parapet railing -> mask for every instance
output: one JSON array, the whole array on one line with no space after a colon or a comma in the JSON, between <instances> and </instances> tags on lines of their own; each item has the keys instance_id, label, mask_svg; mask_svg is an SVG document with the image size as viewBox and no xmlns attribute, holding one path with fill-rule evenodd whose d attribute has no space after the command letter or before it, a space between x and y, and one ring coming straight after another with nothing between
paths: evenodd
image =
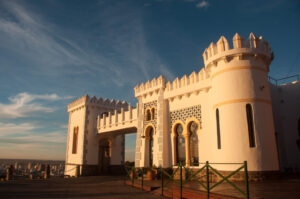
<instances>
[{"instance_id":1,"label":"parapet railing","mask_svg":"<svg viewBox=\"0 0 300 199\"><path fill-rule=\"evenodd\" d=\"M204 163L199 163L199 164L204 164L204 166L192 173L190 173L189 177L184 180L183 177L183 169L187 171L188 169L180 162L170 171L170 169L162 168L156 168L157 172L161 181L161 196L164 196L164 190L168 183L173 182L179 186L179 190L180 198L182 198L183 192L183 186L187 183L192 181L199 184L206 192L207 199L211 198L211 192L214 188L218 186L224 182L226 182L232 187L240 193L245 199L249 199L249 184L248 175L247 160L242 163L210 163L207 161ZM126 180L130 180L132 186L134 186L135 180L140 179L141 183L140 185L143 190L144 184L144 175L145 171L149 170L149 168L142 167L138 168L131 166L124 166L126 173L124 180L124 185ZM226 176L223 175L211 165L218 165L216 164L241 165L234 171L233 171ZM243 170L244 176L244 191L228 179ZM222 178L221 180L213 184L212 180L210 180L210 175L214 174ZM203 170L205 174L201 176L205 180L199 180L199 175ZM177 179L179 174L179 179L175 180L175 176L177 176Z\"/></svg>"},{"instance_id":2,"label":"parapet railing","mask_svg":"<svg viewBox=\"0 0 300 199\"><path fill-rule=\"evenodd\" d=\"M111 114L111 112L108 112L108 115L103 115L103 117L98 116L97 119L97 127L98 129L103 128L111 127L120 125L124 124L128 122L132 122L132 121L137 119L137 109L132 107L133 106L129 106L129 110L125 111L124 110L122 107L120 113L115 110L114 114Z\"/></svg>"},{"instance_id":3,"label":"parapet railing","mask_svg":"<svg viewBox=\"0 0 300 199\"><path fill-rule=\"evenodd\" d=\"M280 83L280 82L290 79L294 78L295 79L298 81L299 81L299 74L295 75L294 75L278 79L274 78L270 76L268 76L268 78L270 82L275 84L277 87ZM292 81L287 81L289 82L285 82L285 83L289 83Z\"/></svg>"}]
</instances>

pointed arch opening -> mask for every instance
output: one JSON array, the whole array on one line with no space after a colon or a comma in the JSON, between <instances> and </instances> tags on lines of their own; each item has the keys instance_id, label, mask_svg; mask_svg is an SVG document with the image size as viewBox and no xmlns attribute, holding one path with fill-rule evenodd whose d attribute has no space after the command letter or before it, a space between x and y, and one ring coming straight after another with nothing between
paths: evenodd
<instances>
[{"instance_id":1,"label":"pointed arch opening","mask_svg":"<svg viewBox=\"0 0 300 199\"><path fill-rule=\"evenodd\" d=\"M190 166L199 166L199 157L198 140L198 131L200 127L197 122L193 121L192 121L188 123L188 127L189 143Z\"/></svg>"},{"instance_id":2,"label":"pointed arch opening","mask_svg":"<svg viewBox=\"0 0 300 199\"><path fill-rule=\"evenodd\" d=\"M153 166L153 161L154 141L155 129L153 125L151 124L145 128L145 136L146 140L145 147L145 165L152 166Z\"/></svg>"},{"instance_id":3,"label":"pointed arch opening","mask_svg":"<svg viewBox=\"0 0 300 199\"><path fill-rule=\"evenodd\" d=\"M174 145L176 157L175 155L175 159L176 158L175 162L178 164L180 161L182 165L185 165L186 161L186 142L185 138L183 134L184 132L183 125L179 123L178 125L177 123L174 129L175 141Z\"/></svg>"},{"instance_id":4,"label":"pointed arch opening","mask_svg":"<svg viewBox=\"0 0 300 199\"><path fill-rule=\"evenodd\" d=\"M146 121L150 121L151 119L151 111L152 110L148 109L147 108L145 116L146 118L145 119Z\"/></svg>"},{"instance_id":5,"label":"pointed arch opening","mask_svg":"<svg viewBox=\"0 0 300 199\"><path fill-rule=\"evenodd\" d=\"M155 120L155 110L154 106L151 110L151 119L154 120Z\"/></svg>"}]
</instances>

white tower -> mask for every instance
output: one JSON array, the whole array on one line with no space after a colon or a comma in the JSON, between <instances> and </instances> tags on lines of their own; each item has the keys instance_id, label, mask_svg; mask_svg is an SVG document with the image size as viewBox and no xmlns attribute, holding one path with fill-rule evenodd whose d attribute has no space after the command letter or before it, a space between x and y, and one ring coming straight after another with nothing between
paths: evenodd
<instances>
[{"instance_id":1,"label":"white tower","mask_svg":"<svg viewBox=\"0 0 300 199\"><path fill-rule=\"evenodd\" d=\"M251 33L246 44L237 33L233 38L233 48L230 48L228 41L222 36L216 44L212 43L205 51L203 55L205 66L205 70L210 73L212 88L210 96L213 114L211 114L211 118L214 123L214 131L211 136L216 140L213 144L215 149L212 154L214 162L242 162L247 159L249 171L277 171L279 168L271 102L268 79L269 66L273 57L267 42ZM222 170L232 170L231 166L226 167L222 165Z\"/></svg>"}]
</instances>

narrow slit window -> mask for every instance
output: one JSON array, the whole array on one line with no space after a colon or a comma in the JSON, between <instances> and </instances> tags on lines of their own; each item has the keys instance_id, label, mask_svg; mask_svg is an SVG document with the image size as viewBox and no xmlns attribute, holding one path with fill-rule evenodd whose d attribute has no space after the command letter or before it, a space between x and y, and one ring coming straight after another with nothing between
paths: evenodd
<instances>
[{"instance_id":1,"label":"narrow slit window","mask_svg":"<svg viewBox=\"0 0 300 199\"><path fill-rule=\"evenodd\" d=\"M221 149L221 144L220 129L220 122L219 113L219 109L216 109L216 118L217 132L217 139L218 149Z\"/></svg>"},{"instance_id":2,"label":"narrow slit window","mask_svg":"<svg viewBox=\"0 0 300 199\"><path fill-rule=\"evenodd\" d=\"M151 112L152 118L150 119L154 120L155 118L155 108L152 108Z\"/></svg>"},{"instance_id":3,"label":"narrow slit window","mask_svg":"<svg viewBox=\"0 0 300 199\"><path fill-rule=\"evenodd\" d=\"M74 127L73 136L73 141L72 154L76 154L77 153L77 149L78 135L78 131L79 127Z\"/></svg>"},{"instance_id":4,"label":"narrow slit window","mask_svg":"<svg viewBox=\"0 0 300 199\"><path fill-rule=\"evenodd\" d=\"M151 119L151 111L148 109L146 112L146 121L150 121Z\"/></svg>"},{"instance_id":5,"label":"narrow slit window","mask_svg":"<svg viewBox=\"0 0 300 199\"><path fill-rule=\"evenodd\" d=\"M253 116L252 106L249 104L247 104L246 107L247 120L248 126L249 142L250 147L252 148L256 146L255 139L254 129Z\"/></svg>"}]
</instances>

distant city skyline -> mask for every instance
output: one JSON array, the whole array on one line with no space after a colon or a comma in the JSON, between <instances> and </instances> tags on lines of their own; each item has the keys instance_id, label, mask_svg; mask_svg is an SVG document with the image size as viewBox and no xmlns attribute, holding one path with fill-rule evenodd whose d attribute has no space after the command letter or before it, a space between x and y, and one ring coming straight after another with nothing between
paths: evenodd
<instances>
[{"instance_id":1,"label":"distant city skyline","mask_svg":"<svg viewBox=\"0 0 300 199\"><path fill-rule=\"evenodd\" d=\"M123 1L119 0L92 0L88 1L46 0L41 1L27 0L0 0L0 149L0 158L20 159L65 160L68 121L67 104L85 94L105 98L125 100L135 107L136 101L133 90L135 85L162 74L169 80L200 70L203 66L202 53L211 42L216 42L223 34L231 44L232 36L237 32L246 39L251 32L267 40L276 56L270 67L270 76L280 78L295 74L300 74L300 22L300 2L291 0L242 1L234 0L225 1L207 0L134 0ZM135 134L126 136L126 158L133 161L135 146Z\"/></svg>"}]
</instances>

